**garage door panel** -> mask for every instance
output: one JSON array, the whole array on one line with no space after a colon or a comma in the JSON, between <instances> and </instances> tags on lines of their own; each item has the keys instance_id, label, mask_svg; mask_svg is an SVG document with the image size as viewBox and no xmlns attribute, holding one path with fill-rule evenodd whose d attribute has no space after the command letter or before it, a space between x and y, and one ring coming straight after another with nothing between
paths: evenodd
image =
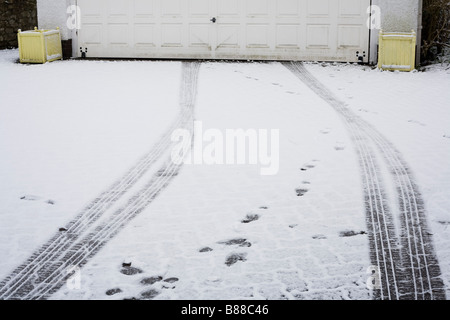
<instances>
[{"instance_id":1,"label":"garage door panel","mask_svg":"<svg viewBox=\"0 0 450 320\"><path fill-rule=\"evenodd\" d=\"M113 46L124 46L129 44L129 25L127 24L109 24L108 27L108 40L109 38L108 44L112 45Z\"/></svg>"},{"instance_id":2,"label":"garage door panel","mask_svg":"<svg viewBox=\"0 0 450 320\"><path fill-rule=\"evenodd\" d=\"M161 0L162 6L162 15L165 16L182 16L182 11L181 0L163 0L162 2Z\"/></svg>"},{"instance_id":3,"label":"garage door panel","mask_svg":"<svg viewBox=\"0 0 450 320\"><path fill-rule=\"evenodd\" d=\"M330 0L307 0L307 16L312 17L320 16L322 17L326 17L330 16L330 12L331 6Z\"/></svg>"},{"instance_id":4,"label":"garage door panel","mask_svg":"<svg viewBox=\"0 0 450 320\"><path fill-rule=\"evenodd\" d=\"M188 7L189 15L192 17L206 16L207 17L210 15L211 11L211 1L207 0L189 0L188 5L189 3Z\"/></svg>"},{"instance_id":5,"label":"garage door panel","mask_svg":"<svg viewBox=\"0 0 450 320\"><path fill-rule=\"evenodd\" d=\"M251 49L260 48L269 48L269 26L267 25L247 25L247 42L246 44L248 48L253 48Z\"/></svg>"},{"instance_id":6,"label":"garage door panel","mask_svg":"<svg viewBox=\"0 0 450 320\"><path fill-rule=\"evenodd\" d=\"M296 48L299 49L300 37L300 26L298 25L278 25L277 27L276 40L276 44L277 48L283 48L281 49L287 48L292 49Z\"/></svg>"},{"instance_id":7,"label":"garage door panel","mask_svg":"<svg viewBox=\"0 0 450 320\"><path fill-rule=\"evenodd\" d=\"M357 16L357 17L361 16L363 2L359 0L339 0L339 12L340 16ZM367 7L363 8L367 10Z\"/></svg>"},{"instance_id":8,"label":"garage door panel","mask_svg":"<svg viewBox=\"0 0 450 320\"><path fill-rule=\"evenodd\" d=\"M107 57L211 58L262 59L275 59L357 61L356 52L368 51L368 39L369 31L366 26L367 15L366 11L371 0L78 0L82 15L82 27L78 34L80 46L88 48L88 56ZM214 16L216 19L215 23L210 21Z\"/></svg>"},{"instance_id":9,"label":"garage door panel","mask_svg":"<svg viewBox=\"0 0 450 320\"><path fill-rule=\"evenodd\" d=\"M134 0L134 11L135 17L154 17L155 15L155 5L154 0Z\"/></svg>"},{"instance_id":10,"label":"garage door panel","mask_svg":"<svg viewBox=\"0 0 450 320\"><path fill-rule=\"evenodd\" d=\"M300 17L300 1L298 0L294 1L290 0L277 0L276 3L276 8L277 16L280 17L291 17L289 18L296 17Z\"/></svg>"},{"instance_id":11,"label":"garage door panel","mask_svg":"<svg viewBox=\"0 0 450 320\"><path fill-rule=\"evenodd\" d=\"M162 27L162 38L161 36L162 42L162 47L181 47L183 46L182 42L183 29L183 25L181 24L163 24Z\"/></svg>"},{"instance_id":12,"label":"garage door panel","mask_svg":"<svg viewBox=\"0 0 450 320\"><path fill-rule=\"evenodd\" d=\"M315 48L319 47L324 49L329 48L330 40L330 26L328 25L308 25L307 28L307 47L311 47Z\"/></svg>"},{"instance_id":13,"label":"garage door panel","mask_svg":"<svg viewBox=\"0 0 450 320\"><path fill-rule=\"evenodd\" d=\"M194 47L203 47L208 48L210 47L211 39L211 30L208 24L191 24L189 27L189 46Z\"/></svg>"},{"instance_id":14,"label":"garage door panel","mask_svg":"<svg viewBox=\"0 0 450 320\"><path fill-rule=\"evenodd\" d=\"M239 0L217 0L217 13L218 17L226 16L230 16L239 17L240 15L240 4Z\"/></svg>"},{"instance_id":15,"label":"garage door panel","mask_svg":"<svg viewBox=\"0 0 450 320\"><path fill-rule=\"evenodd\" d=\"M240 34L241 26L237 24L230 24L226 25L222 25L218 26L218 45L217 49L226 48L236 48L234 49L240 48Z\"/></svg>"},{"instance_id":16,"label":"garage door panel","mask_svg":"<svg viewBox=\"0 0 450 320\"><path fill-rule=\"evenodd\" d=\"M127 0L109 0L105 3L107 4L108 11L107 11L110 16L114 16L117 15L121 16L125 15L125 16L129 14L132 7L129 4Z\"/></svg>"},{"instance_id":17,"label":"garage door panel","mask_svg":"<svg viewBox=\"0 0 450 320\"><path fill-rule=\"evenodd\" d=\"M246 8L247 16L251 17L256 16L269 16L269 0L246 0Z\"/></svg>"},{"instance_id":18,"label":"garage door panel","mask_svg":"<svg viewBox=\"0 0 450 320\"><path fill-rule=\"evenodd\" d=\"M338 38L338 48L349 48L351 47L358 48L361 41L362 33L361 27L352 25L346 26L341 25L340 27L339 25Z\"/></svg>"},{"instance_id":19,"label":"garage door panel","mask_svg":"<svg viewBox=\"0 0 450 320\"><path fill-rule=\"evenodd\" d=\"M135 37L134 38L134 42L137 47L156 47L155 26L154 24L136 24L134 28L134 33Z\"/></svg>"},{"instance_id":20,"label":"garage door panel","mask_svg":"<svg viewBox=\"0 0 450 320\"><path fill-rule=\"evenodd\" d=\"M90 46L98 46L102 45L103 41L103 25L101 24L87 24L87 23L83 25L84 43Z\"/></svg>"}]
</instances>

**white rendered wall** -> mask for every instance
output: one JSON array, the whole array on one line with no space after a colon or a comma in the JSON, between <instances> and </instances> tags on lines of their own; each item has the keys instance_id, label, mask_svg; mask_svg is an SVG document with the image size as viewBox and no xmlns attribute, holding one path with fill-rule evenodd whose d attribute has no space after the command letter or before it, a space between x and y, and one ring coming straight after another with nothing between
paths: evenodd
<instances>
[{"instance_id":1,"label":"white rendered wall","mask_svg":"<svg viewBox=\"0 0 450 320\"><path fill-rule=\"evenodd\" d=\"M67 25L67 21L68 17L67 12L68 7L71 5L71 2L75 2L75 0L37 0L38 22L38 29L56 29L56 27L59 27L61 32L61 36L63 40L67 40L72 38L72 31L68 29Z\"/></svg>"},{"instance_id":2,"label":"white rendered wall","mask_svg":"<svg viewBox=\"0 0 450 320\"><path fill-rule=\"evenodd\" d=\"M380 7L381 11L381 29L386 32L411 32L413 29L417 34L417 43L421 44L421 30L422 8L422 0L373 0L372 4ZM371 33L371 55L370 60L373 64L377 62L377 51L379 30L374 29ZM420 56L420 50L418 50L417 55L418 59ZM418 49L420 49L420 45L418 45Z\"/></svg>"}]
</instances>

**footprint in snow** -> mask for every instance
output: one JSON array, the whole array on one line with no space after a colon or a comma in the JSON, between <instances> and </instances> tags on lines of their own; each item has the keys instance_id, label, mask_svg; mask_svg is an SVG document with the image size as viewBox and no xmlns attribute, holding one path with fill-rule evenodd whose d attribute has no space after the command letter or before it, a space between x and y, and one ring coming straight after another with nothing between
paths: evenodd
<instances>
[{"instance_id":1,"label":"footprint in snow","mask_svg":"<svg viewBox=\"0 0 450 320\"><path fill-rule=\"evenodd\" d=\"M213 251L213 249L209 247L204 247L200 249L199 252L202 253L209 252Z\"/></svg>"},{"instance_id":2,"label":"footprint in snow","mask_svg":"<svg viewBox=\"0 0 450 320\"><path fill-rule=\"evenodd\" d=\"M321 133L325 135L330 133L331 131L331 129L327 128L320 130L320 134Z\"/></svg>"},{"instance_id":3,"label":"footprint in snow","mask_svg":"<svg viewBox=\"0 0 450 320\"><path fill-rule=\"evenodd\" d=\"M34 201L42 199L41 197L33 195L25 195L19 198L22 200L33 201Z\"/></svg>"},{"instance_id":4,"label":"footprint in snow","mask_svg":"<svg viewBox=\"0 0 450 320\"><path fill-rule=\"evenodd\" d=\"M173 277L165 279L164 278L164 282L169 283L174 283L179 281L179 278Z\"/></svg>"},{"instance_id":5,"label":"footprint in snow","mask_svg":"<svg viewBox=\"0 0 450 320\"><path fill-rule=\"evenodd\" d=\"M304 188L298 188L294 191L296 191L298 197L301 197L305 195L309 190Z\"/></svg>"},{"instance_id":6,"label":"footprint in snow","mask_svg":"<svg viewBox=\"0 0 450 320\"><path fill-rule=\"evenodd\" d=\"M226 259L225 263L227 266L231 266L240 261L243 262L247 261L247 254L245 253L233 253L229 255L228 255Z\"/></svg>"},{"instance_id":7,"label":"footprint in snow","mask_svg":"<svg viewBox=\"0 0 450 320\"><path fill-rule=\"evenodd\" d=\"M141 298L145 300L151 300L160 294L160 292L154 289L150 289L150 290L145 291L140 294Z\"/></svg>"},{"instance_id":8,"label":"footprint in snow","mask_svg":"<svg viewBox=\"0 0 450 320\"><path fill-rule=\"evenodd\" d=\"M163 282L165 283L162 285L162 289L175 289L175 283L179 281L179 279L175 277L170 278L166 279Z\"/></svg>"},{"instance_id":9,"label":"footprint in snow","mask_svg":"<svg viewBox=\"0 0 450 320\"><path fill-rule=\"evenodd\" d=\"M241 238L237 238L239 239L234 239L222 241L217 242L220 244L226 245L228 246L237 245L240 247L251 247L252 244L245 239Z\"/></svg>"},{"instance_id":10,"label":"footprint in snow","mask_svg":"<svg viewBox=\"0 0 450 320\"><path fill-rule=\"evenodd\" d=\"M345 150L346 146L345 144L341 142L337 142L334 148L335 148L336 151L341 151Z\"/></svg>"},{"instance_id":11,"label":"footprint in snow","mask_svg":"<svg viewBox=\"0 0 450 320\"><path fill-rule=\"evenodd\" d=\"M159 276L151 276L153 277L148 277L141 280L140 283L144 285L152 285L163 280L163 277Z\"/></svg>"},{"instance_id":12,"label":"footprint in snow","mask_svg":"<svg viewBox=\"0 0 450 320\"><path fill-rule=\"evenodd\" d=\"M450 135L445 135L442 137L449 139L450 139Z\"/></svg>"},{"instance_id":13,"label":"footprint in snow","mask_svg":"<svg viewBox=\"0 0 450 320\"><path fill-rule=\"evenodd\" d=\"M260 216L257 214L256 214L251 213L247 214L245 219L241 220L241 223L247 224L255 221L259 220Z\"/></svg>"},{"instance_id":14,"label":"footprint in snow","mask_svg":"<svg viewBox=\"0 0 450 320\"><path fill-rule=\"evenodd\" d=\"M318 234L311 237L316 240L323 240L328 238L324 235L322 234Z\"/></svg>"},{"instance_id":15,"label":"footprint in snow","mask_svg":"<svg viewBox=\"0 0 450 320\"><path fill-rule=\"evenodd\" d=\"M112 288L114 289L110 289L105 292L105 293L107 296L111 296L122 292L123 291L119 288Z\"/></svg>"},{"instance_id":16,"label":"footprint in snow","mask_svg":"<svg viewBox=\"0 0 450 320\"><path fill-rule=\"evenodd\" d=\"M316 167L316 162L317 164L318 160L314 160L311 162L309 162L304 165L300 170L303 171L307 171L308 169L312 169Z\"/></svg>"},{"instance_id":17,"label":"footprint in snow","mask_svg":"<svg viewBox=\"0 0 450 320\"><path fill-rule=\"evenodd\" d=\"M356 232L352 230L348 231L344 231L340 232L339 237L351 237L359 235L363 235L368 234L364 231Z\"/></svg>"},{"instance_id":18,"label":"footprint in snow","mask_svg":"<svg viewBox=\"0 0 450 320\"><path fill-rule=\"evenodd\" d=\"M144 272L141 269L129 266L123 266L121 270L120 271L122 274L130 276L142 273Z\"/></svg>"},{"instance_id":19,"label":"footprint in snow","mask_svg":"<svg viewBox=\"0 0 450 320\"><path fill-rule=\"evenodd\" d=\"M415 120L410 120L407 122L417 124L424 127L427 125L419 121Z\"/></svg>"}]
</instances>

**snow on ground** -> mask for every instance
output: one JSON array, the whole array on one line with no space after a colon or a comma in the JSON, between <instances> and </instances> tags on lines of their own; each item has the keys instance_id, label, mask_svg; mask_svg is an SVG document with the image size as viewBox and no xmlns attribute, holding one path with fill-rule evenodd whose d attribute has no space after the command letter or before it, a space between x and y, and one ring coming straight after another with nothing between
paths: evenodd
<instances>
[{"instance_id":1,"label":"snow on ground","mask_svg":"<svg viewBox=\"0 0 450 320\"><path fill-rule=\"evenodd\" d=\"M199 90L196 119L203 122L204 128L280 129L281 147L279 175L262 177L255 166L185 166L173 184L144 212L86 266L82 278L85 284L80 291L61 290L54 298L86 299L95 298L108 298L105 294L109 289L120 288L122 292L111 297L115 299L138 297L150 290L157 290L160 294L154 299L289 299L300 298L313 299L340 298L368 299L368 292L365 286L368 263L368 245L366 236L340 237L341 232L352 230L358 232L365 230L361 188L355 158L346 133L333 111L279 64L204 63L200 71ZM143 273L133 277L120 274L121 262L132 261ZM140 280L153 277L178 278L177 282L165 290L168 285L163 281L147 286L140 285ZM246 260L227 267L226 260L233 255ZM257 215L259 219L249 223L242 223L248 216ZM308 192L300 198L295 191L304 187ZM334 148L339 142L349 147L339 151Z\"/></svg>"},{"instance_id":2,"label":"snow on ground","mask_svg":"<svg viewBox=\"0 0 450 320\"><path fill-rule=\"evenodd\" d=\"M15 63L18 57L18 50L5 50L0 53L0 255L0 275L2 279L73 217L96 196L113 183L137 161L156 142L178 110L178 98L181 64L177 62L119 62L59 61L42 65L22 65Z\"/></svg>"},{"instance_id":3,"label":"snow on ground","mask_svg":"<svg viewBox=\"0 0 450 320\"><path fill-rule=\"evenodd\" d=\"M279 63L209 63L201 65L195 119L202 121L204 129L280 129L280 167L277 176L261 176L257 165L185 165L169 187L145 210L100 251L81 271L81 288L75 291L64 286L52 299L116 299L153 297L157 299L370 299L370 293L366 286L370 261L362 189L356 155L344 126L336 113ZM36 66L16 64L17 50L0 51L0 258L0 276L4 278L62 225L73 217L91 200L118 178L151 147L176 114L181 68L180 62L128 61L62 61ZM450 168L449 93L450 75L443 69L422 73L404 73L381 72L365 67L342 64L308 64L307 68L366 120L372 123L400 149L413 169L425 198L438 255L448 289L450 276L448 193ZM123 262L129 262L143 272L133 275L120 274ZM237 262L229 266L225 263L234 258Z\"/></svg>"},{"instance_id":4,"label":"snow on ground","mask_svg":"<svg viewBox=\"0 0 450 320\"><path fill-rule=\"evenodd\" d=\"M450 66L446 64L438 64L425 67L426 72L383 72L377 69L346 64L327 64L309 63L306 67L356 113L374 126L400 150L411 168L423 195L428 213L428 220L433 236L437 253L447 290L447 298L450 294L450 200L448 196L450 192L450 93Z\"/></svg>"}]
</instances>

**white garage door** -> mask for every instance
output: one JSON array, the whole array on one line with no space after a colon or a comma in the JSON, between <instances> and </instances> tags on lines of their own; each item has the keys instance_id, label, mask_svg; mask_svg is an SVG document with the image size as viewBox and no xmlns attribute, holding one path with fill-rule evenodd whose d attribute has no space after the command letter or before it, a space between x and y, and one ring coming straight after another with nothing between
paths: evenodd
<instances>
[{"instance_id":1,"label":"white garage door","mask_svg":"<svg viewBox=\"0 0 450 320\"><path fill-rule=\"evenodd\" d=\"M87 51L87 57L138 58L237 59L357 61L357 51L361 56L365 54L364 62L368 62L369 31L367 27L369 0L77 0L81 13L81 28L78 32L78 45Z\"/></svg>"}]
</instances>

